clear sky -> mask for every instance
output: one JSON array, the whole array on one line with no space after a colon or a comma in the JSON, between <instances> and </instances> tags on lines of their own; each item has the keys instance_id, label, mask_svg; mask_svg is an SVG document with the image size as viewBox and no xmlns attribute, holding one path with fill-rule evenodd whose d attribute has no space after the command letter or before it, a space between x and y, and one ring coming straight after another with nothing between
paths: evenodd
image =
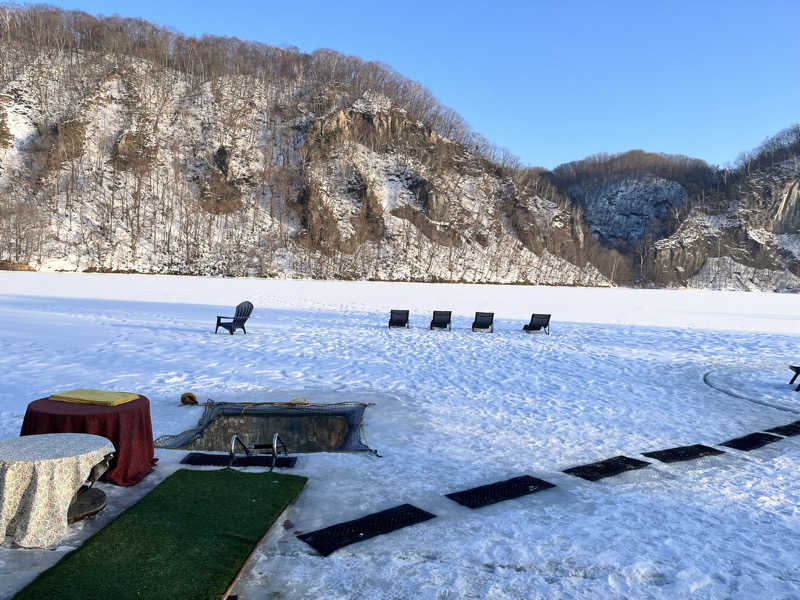
<instances>
[{"instance_id":1,"label":"clear sky","mask_svg":"<svg viewBox=\"0 0 800 600\"><path fill-rule=\"evenodd\" d=\"M620 152L638 147L647 151L686 154L723 166L786 126L800 122L800 0L604 0L554 0L547 2L416 1L306 0L298 1L192 0L62 0L50 4L97 14L139 17L190 35L211 34L297 47L304 51L327 48L388 64L407 77L423 83L444 104L456 109L474 129L497 145L507 147L527 164L549 167L600 152Z\"/></svg>"}]
</instances>

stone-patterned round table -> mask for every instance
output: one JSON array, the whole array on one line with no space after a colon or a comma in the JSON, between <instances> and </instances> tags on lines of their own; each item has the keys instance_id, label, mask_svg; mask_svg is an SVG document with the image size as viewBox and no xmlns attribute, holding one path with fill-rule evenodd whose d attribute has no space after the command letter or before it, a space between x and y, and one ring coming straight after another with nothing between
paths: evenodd
<instances>
[{"instance_id":1,"label":"stone-patterned round table","mask_svg":"<svg viewBox=\"0 0 800 600\"><path fill-rule=\"evenodd\" d=\"M104 460L105 456L115 451L113 444L105 438L96 435L67 433L34 435L5 439L0 439L0 534L11 536L16 544L23 547L50 547L55 545L66 535L68 527L67 518L69 506L79 488L87 479L93 467Z\"/></svg>"}]
</instances>

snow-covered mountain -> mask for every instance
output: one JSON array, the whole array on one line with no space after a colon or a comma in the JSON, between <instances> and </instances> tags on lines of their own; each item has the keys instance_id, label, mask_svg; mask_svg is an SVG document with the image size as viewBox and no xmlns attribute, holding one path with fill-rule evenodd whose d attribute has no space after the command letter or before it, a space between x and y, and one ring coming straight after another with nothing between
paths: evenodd
<instances>
[{"instance_id":1,"label":"snow-covered mountain","mask_svg":"<svg viewBox=\"0 0 800 600\"><path fill-rule=\"evenodd\" d=\"M650 247L645 263L651 278L659 286L679 285L747 290L800 289L800 159L792 158L769 167L755 171L724 188L725 193L708 203L695 205L673 234L657 241Z\"/></svg>"},{"instance_id":2,"label":"snow-covered mountain","mask_svg":"<svg viewBox=\"0 0 800 600\"><path fill-rule=\"evenodd\" d=\"M437 281L512 282L578 285L642 284L760 289L799 289L798 276L798 169L796 160L754 170L721 184L722 173L700 162L673 156L631 165L618 157L593 157L590 170L575 162L550 172L522 167L469 130L456 113L438 104L424 88L385 68L326 50L311 54L218 38L190 39L136 20L104 19L43 7L0 7L0 208L0 265L49 269Z\"/></svg>"}]
</instances>

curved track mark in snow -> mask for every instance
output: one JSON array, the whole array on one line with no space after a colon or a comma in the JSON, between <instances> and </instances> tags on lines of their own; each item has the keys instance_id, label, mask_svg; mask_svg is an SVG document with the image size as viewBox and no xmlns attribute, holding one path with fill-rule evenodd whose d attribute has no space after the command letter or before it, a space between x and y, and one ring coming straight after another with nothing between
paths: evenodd
<instances>
[{"instance_id":1,"label":"curved track mark in snow","mask_svg":"<svg viewBox=\"0 0 800 600\"><path fill-rule=\"evenodd\" d=\"M703 380L706 385L729 396L756 404L769 407L778 410L791 413L796 415L800 415L800 411L795 410L784 407L744 396L723 388L714 385L709 379L709 377L714 371L713 370L706 372L703 376Z\"/></svg>"}]
</instances>

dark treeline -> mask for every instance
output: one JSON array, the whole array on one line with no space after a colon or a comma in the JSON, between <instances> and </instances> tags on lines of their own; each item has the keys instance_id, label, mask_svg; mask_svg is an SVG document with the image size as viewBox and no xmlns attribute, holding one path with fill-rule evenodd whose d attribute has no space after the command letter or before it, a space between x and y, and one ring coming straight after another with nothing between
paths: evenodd
<instances>
[{"instance_id":1,"label":"dark treeline","mask_svg":"<svg viewBox=\"0 0 800 600\"><path fill-rule=\"evenodd\" d=\"M545 175L564 192L574 185L589 181L618 177L651 175L678 182L691 193L710 192L719 192L756 170L768 169L788 160L800 160L800 125L795 124L766 139L760 146L739 156L733 169L721 169L709 165L702 160L681 155L672 155L634 150L618 154L599 153L584 159L562 164Z\"/></svg>"},{"instance_id":2,"label":"dark treeline","mask_svg":"<svg viewBox=\"0 0 800 600\"><path fill-rule=\"evenodd\" d=\"M554 183L562 190L567 190L574 185L586 181L618 177L651 175L678 182L690 191L697 191L712 184L718 171L702 160L680 155L672 155L646 152L641 150L633 150L619 154L597 154L584 159L563 164L554 169L549 175Z\"/></svg>"},{"instance_id":3,"label":"dark treeline","mask_svg":"<svg viewBox=\"0 0 800 600\"><path fill-rule=\"evenodd\" d=\"M760 146L748 153L744 153L738 157L736 171L745 176L754 170L769 168L788 160L800 160L800 124L795 124L766 139Z\"/></svg>"},{"instance_id":4,"label":"dark treeline","mask_svg":"<svg viewBox=\"0 0 800 600\"><path fill-rule=\"evenodd\" d=\"M80 52L140 58L162 67L180 72L197 85L220 77L241 75L293 87L302 86L310 97L325 89L336 89L335 99L342 107L367 91L380 93L443 137L458 142L499 167L503 173L521 176L522 163L505 148L499 148L472 130L456 111L439 103L429 90L417 82L404 77L389 66L378 62L369 62L328 49L322 49L306 54L293 47L275 47L263 43L208 35L196 38L139 19L116 17L96 17L80 11L69 11L46 5L2 4L0 8L0 44L23 51ZM677 181L693 192L714 184L719 171L701 160L680 155L671 155L634 150L619 154L602 153L561 165L546 176L562 190L586 179L649 174ZM741 155L734 172L762 168L800 155L800 126L795 125L780 132L751 152Z\"/></svg>"},{"instance_id":5,"label":"dark treeline","mask_svg":"<svg viewBox=\"0 0 800 600\"><path fill-rule=\"evenodd\" d=\"M80 11L68 11L46 5L22 5L0 4L0 44L20 50L72 53L84 52L123 57L137 57L164 68L177 70L197 85L224 76L247 76L285 86L305 86L310 97L324 89L336 89L339 104L344 105L367 91L380 93L442 136L460 143L502 167L518 168L519 160L504 149L499 149L471 130L457 112L439 103L429 90L417 82L404 77L385 64L368 62L327 49L319 49L308 55L293 47L279 48L262 43L215 36L190 37L139 19L117 17L96 17Z\"/></svg>"}]
</instances>

